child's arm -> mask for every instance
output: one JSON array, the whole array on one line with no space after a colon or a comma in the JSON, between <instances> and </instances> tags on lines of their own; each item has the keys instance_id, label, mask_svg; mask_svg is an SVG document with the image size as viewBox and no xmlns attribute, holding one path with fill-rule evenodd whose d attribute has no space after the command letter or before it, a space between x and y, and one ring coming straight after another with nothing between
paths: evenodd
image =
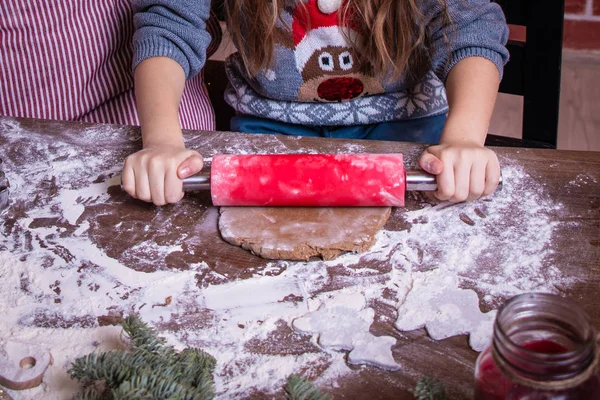
<instances>
[{"instance_id":1,"label":"child's arm","mask_svg":"<svg viewBox=\"0 0 600 400\"><path fill-rule=\"evenodd\" d=\"M183 195L181 179L199 172L202 167L202 158L197 152L185 149L178 116L178 109L185 82L185 73L177 61L164 57L153 57L145 60L139 64L135 71L135 86L138 112L142 128L143 148L144 149L126 158L122 177L123 187L132 197L162 205L179 201Z\"/></svg>"},{"instance_id":2,"label":"child's arm","mask_svg":"<svg viewBox=\"0 0 600 400\"><path fill-rule=\"evenodd\" d=\"M501 173L496 155L490 150L483 148L501 76L509 55L505 46L508 38L508 28L500 6L488 0L445 0L445 11L438 0L423 0L422 6L430 42L431 57L433 69L446 86L449 108L448 118L439 145L431 147L425 151L420 161L421 168L438 175L438 190L435 195L442 200L459 201L472 200L491 193L496 187Z\"/></svg>"},{"instance_id":3,"label":"child's arm","mask_svg":"<svg viewBox=\"0 0 600 400\"><path fill-rule=\"evenodd\" d=\"M142 128L143 150L128 157L125 163L122 178L124 188L133 197L159 205L177 202L183 196L181 179L196 173L202 168L202 158L197 152L186 150L181 131L178 115L179 104L186 80L198 74L206 62L206 49L212 39L206 29L206 22L210 16L210 0L132 0L135 31L133 39L136 99L137 107Z\"/></svg>"},{"instance_id":4,"label":"child's arm","mask_svg":"<svg viewBox=\"0 0 600 400\"><path fill-rule=\"evenodd\" d=\"M439 145L430 147L422 155L420 161L421 167L431 173L438 175L438 190L435 195L441 200L459 201L472 200L492 193L497 187L500 175L500 169L497 157L494 152L484 147L485 140L499 85L499 74L495 65L489 60L479 57L470 57L459 61L449 73L446 84L449 107L448 116Z\"/></svg>"}]
</instances>

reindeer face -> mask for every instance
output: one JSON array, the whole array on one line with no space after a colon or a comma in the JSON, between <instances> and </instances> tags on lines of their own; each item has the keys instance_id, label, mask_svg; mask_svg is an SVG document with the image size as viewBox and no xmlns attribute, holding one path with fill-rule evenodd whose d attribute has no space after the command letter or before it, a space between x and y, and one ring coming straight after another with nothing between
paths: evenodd
<instances>
[{"instance_id":1,"label":"reindeer face","mask_svg":"<svg viewBox=\"0 0 600 400\"><path fill-rule=\"evenodd\" d=\"M302 80L296 99L302 102L339 102L351 100L360 97L384 92L382 83L375 78L372 64L360 58L351 43L361 43L358 31L349 26L339 26L338 9L345 0L303 0L304 4L300 6L296 1L287 15L291 20L291 31L279 27L275 29L275 40L277 44L292 51L294 55L297 70Z\"/></svg>"},{"instance_id":2,"label":"reindeer face","mask_svg":"<svg viewBox=\"0 0 600 400\"><path fill-rule=\"evenodd\" d=\"M302 101L316 101L337 102L350 100L363 95L383 92L382 84L374 79L372 66L367 63L360 63L357 55L352 47L328 46L315 51L307 61L302 73L304 83L300 88L298 99Z\"/></svg>"},{"instance_id":3,"label":"reindeer face","mask_svg":"<svg viewBox=\"0 0 600 400\"><path fill-rule=\"evenodd\" d=\"M308 80L324 76L328 76L345 75L351 73L357 73L362 72L369 73L372 69L368 67L367 71L360 71L358 60L354 50L346 47L328 46L317 51L310 57L302 73L303 79Z\"/></svg>"}]
</instances>

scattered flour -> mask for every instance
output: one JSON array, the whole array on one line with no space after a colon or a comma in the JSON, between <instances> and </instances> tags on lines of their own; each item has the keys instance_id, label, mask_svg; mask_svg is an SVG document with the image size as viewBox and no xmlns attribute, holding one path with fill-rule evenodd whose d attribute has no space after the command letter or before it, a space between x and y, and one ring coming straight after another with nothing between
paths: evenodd
<instances>
[{"instance_id":1,"label":"scattered flour","mask_svg":"<svg viewBox=\"0 0 600 400\"><path fill-rule=\"evenodd\" d=\"M63 217L72 225L76 225L79 218L85 210L85 204L92 202L100 202L108 199L107 191L108 187L118 185L121 183L120 175L116 175L106 181L88 186L84 190L62 189L57 199L60 203ZM111 171L110 174L113 175L115 171Z\"/></svg>"},{"instance_id":2,"label":"scattered flour","mask_svg":"<svg viewBox=\"0 0 600 400\"><path fill-rule=\"evenodd\" d=\"M396 218L406 221L406 227L381 231L372 249L366 254L349 254L328 262L273 262L249 279L199 287L194 277L211 269L200 259L187 270L163 270L150 273L139 272L110 257L87 235L91 222L84 217L86 207L106 201L108 188L119 181L120 160L113 151L100 147L93 157L77 152L70 143L31 141L29 132L14 121L7 128L14 146L24 146L26 166L6 165L13 205L22 203L32 195L31 186L52 181L58 192L16 217L17 233L0 236L0 312L4 317L0 329L0 349L12 341L33 342L51 351L55 361L46 374L43 385L20 394L30 399L65 399L78 389L65 373L71 361L87 353L122 347L119 327L98 327L98 318L112 314L136 312L147 322L160 327L174 319L193 319L193 329L161 329L171 344L177 347L199 346L214 354L218 361L215 378L218 394L233 398L255 391L274 394L290 373L299 372L335 387L335 379L354 372L347 364L368 364L390 369L402 369L402 365L391 356L397 337L372 335L368 330L377 316L378 303L397 309L396 326L400 331L425 327L434 340L458 334L469 334L472 348L479 350L488 342L496 307L508 297L527 291L555 291L556 286L567 287L574 280L548 261L553 252L552 237L559 225L551 217L562 206L551 201L540 186L522 168L509 164L504 169L505 188L488 200L456 205L425 205L417 211L395 210ZM109 142L114 132L104 126L77 133L83 137L72 140ZM72 234L65 234L65 226L39 227L32 222L39 218L58 218L73 228ZM293 341L299 349L283 354L268 349L270 343L278 347L278 335L287 335L280 343ZM184 250L178 243L166 246L143 243L162 255ZM230 152L251 154L256 150L243 144L231 144ZM358 145L340 146L340 153L361 151ZM101 176L91 184L88 171L92 170ZM285 147L274 143L274 151L283 152ZM55 251L60 244L68 253ZM480 305L492 310L482 314ZM49 168L46 159L53 159Z\"/></svg>"},{"instance_id":3,"label":"scattered flour","mask_svg":"<svg viewBox=\"0 0 600 400\"><path fill-rule=\"evenodd\" d=\"M578 174L575 178L575 179L569 182L567 186L579 187L584 186L590 184L597 184L598 182L596 178L588 174Z\"/></svg>"},{"instance_id":4,"label":"scattered flour","mask_svg":"<svg viewBox=\"0 0 600 400\"><path fill-rule=\"evenodd\" d=\"M398 310L398 318L395 325L399 330L406 331L426 327L429 334L434 340L440 340L457 335L470 333L470 345L474 350L482 351L488 343L491 336L496 310L486 313L482 313L479 308L479 300L477 294L473 290L459 289L457 277L445 274L441 269L428 272L415 272L411 287L407 289L406 299L402 303Z\"/></svg>"},{"instance_id":5,"label":"scattered flour","mask_svg":"<svg viewBox=\"0 0 600 400\"><path fill-rule=\"evenodd\" d=\"M370 333L369 329L373 322L375 311L367 306L365 298L357 293L342 293L326 296L330 297L315 311L309 313L293 321L293 327L300 332L311 333L317 333L319 337L318 342L320 346L329 349L349 351L348 360L350 364L369 364L392 370L396 370L400 368L392 356L391 347L397 342L394 338L387 336L376 337Z\"/></svg>"}]
</instances>

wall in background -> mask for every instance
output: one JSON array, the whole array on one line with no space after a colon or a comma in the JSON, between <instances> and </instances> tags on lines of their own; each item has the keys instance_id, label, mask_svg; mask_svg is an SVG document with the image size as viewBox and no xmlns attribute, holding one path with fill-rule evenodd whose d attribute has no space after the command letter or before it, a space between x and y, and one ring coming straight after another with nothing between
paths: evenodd
<instances>
[{"instance_id":1,"label":"wall in background","mask_svg":"<svg viewBox=\"0 0 600 400\"><path fill-rule=\"evenodd\" d=\"M600 50L600 0L565 0L564 44L564 48L575 49L579 49Z\"/></svg>"}]
</instances>

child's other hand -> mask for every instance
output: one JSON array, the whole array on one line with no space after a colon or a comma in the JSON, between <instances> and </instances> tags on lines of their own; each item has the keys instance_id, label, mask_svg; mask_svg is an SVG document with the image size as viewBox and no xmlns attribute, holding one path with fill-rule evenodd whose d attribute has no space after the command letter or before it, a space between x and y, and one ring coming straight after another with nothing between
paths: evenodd
<instances>
[{"instance_id":1,"label":"child's other hand","mask_svg":"<svg viewBox=\"0 0 600 400\"><path fill-rule=\"evenodd\" d=\"M444 201L459 202L467 200L474 200L493 193L498 185L501 171L497 157L495 153L475 142L459 141L442 143L438 145L432 146L425 150L419 160L419 164L422 169L437 176L438 190L434 193L438 199Z\"/></svg>"},{"instance_id":2,"label":"child's other hand","mask_svg":"<svg viewBox=\"0 0 600 400\"><path fill-rule=\"evenodd\" d=\"M198 173L202 169L203 160L200 154L195 151L187 150L182 146L149 146L140 151L129 156L125 161L122 177L122 184L125 191L133 197L144 201L151 202L158 206L178 202L184 196L182 179Z\"/></svg>"}]
</instances>

